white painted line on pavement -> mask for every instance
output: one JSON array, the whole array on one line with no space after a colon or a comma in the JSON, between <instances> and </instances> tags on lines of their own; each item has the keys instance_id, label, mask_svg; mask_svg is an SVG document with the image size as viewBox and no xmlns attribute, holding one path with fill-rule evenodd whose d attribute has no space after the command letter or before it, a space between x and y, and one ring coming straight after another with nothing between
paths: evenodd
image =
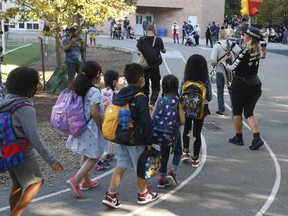
<instances>
[{"instance_id":1,"label":"white painted line on pavement","mask_svg":"<svg viewBox=\"0 0 288 216\"><path fill-rule=\"evenodd\" d=\"M43 196L33 199L32 202L36 202L52 197L59 195L63 193L69 192L72 189L68 188L54 193L53 193ZM111 170L104 173L92 179L93 180L97 180L102 178L112 173L115 169L114 167L112 170L111 168ZM10 206L8 206L0 208L0 212L2 212L10 209Z\"/></svg>"},{"instance_id":2,"label":"white painted line on pavement","mask_svg":"<svg viewBox=\"0 0 288 216\"><path fill-rule=\"evenodd\" d=\"M205 163L207 156L207 147L205 139L203 135L201 134L202 145L201 152L202 152L201 157L201 161L200 166L195 170L196 171L180 184L172 190L162 196L157 200L142 207L138 208L135 210L125 215L126 216L133 216L138 214L158 204L167 199L179 190L186 185L200 173ZM193 169L192 166L191 169Z\"/></svg>"},{"instance_id":3,"label":"white painted line on pavement","mask_svg":"<svg viewBox=\"0 0 288 216\"><path fill-rule=\"evenodd\" d=\"M24 45L11 50L9 50L9 51L4 53L4 55L8 54L9 53L17 50L23 48L33 45L31 43L30 44Z\"/></svg>"},{"instance_id":4,"label":"white painted line on pavement","mask_svg":"<svg viewBox=\"0 0 288 216\"><path fill-rule=\"evenodd\" d=\"M167 69L169 74L172 74L166 62L166 58L165 54L161 54L163 55L163 61L165 65L166 69Z\"/></svg>"}]
</instances>

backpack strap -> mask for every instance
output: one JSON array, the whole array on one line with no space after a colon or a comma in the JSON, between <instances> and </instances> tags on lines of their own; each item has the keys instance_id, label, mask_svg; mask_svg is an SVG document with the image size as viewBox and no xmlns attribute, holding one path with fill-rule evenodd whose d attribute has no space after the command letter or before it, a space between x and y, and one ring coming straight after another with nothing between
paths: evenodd
<instances>
[{"instance_id":1,"label":"backpack strap","mask_svg":"<svg viewBox=\"0 0 288 216\"><path fill-rule=\"evenodd\" d=\"M19 108L25 106L34 106L30 103L25 101L21 101L23 102L20 102L13 106L10 111L10 112L11 117L13 113ZM28 145L29 139L26 137L25 136L23 147L22 146L23 151L26 151Z\"/></svg>"},{"instance_id":2,"label":"backpack strap","mask_svg":"<svg viewBox=\"0 0 288 216\"><path fill-rule=\"evenodd\" d=\"M16 104L12 107L10 111L10 115L11 115L19 108L23 106L32 106L32 104L25 101L21 101L23 102L20 102Z\"/></svg>"}]
</instances>

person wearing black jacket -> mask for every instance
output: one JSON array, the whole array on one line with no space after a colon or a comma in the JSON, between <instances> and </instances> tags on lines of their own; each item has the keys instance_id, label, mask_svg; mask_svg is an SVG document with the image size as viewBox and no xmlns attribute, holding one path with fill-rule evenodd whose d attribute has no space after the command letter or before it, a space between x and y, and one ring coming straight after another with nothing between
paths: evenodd
<instances>
[{"instance_id":1,"label":"person wearing black jacket","mask_svg":"<svg viewBox=\"0 0 288 216\"><path fill-rule=\"evenodd\" d=\"M125 171L133 166L135 172L137 173L137 163L140 156L142 154L146 147L151 151L152 139L152 123L149 111L147 95L139 95L135 98L136 93L142 92L141 86L143 86L145 82L144 75L144 71L142 66L135 63L126 65L124 71L124 75L128 83L128 86L123 88L113 98L112 103L116 105L123 106L128 102L131 112L131 116L134 122L133 124L135 129L134 133L134 137L128 145L120 144L118 150L118 156L116 169L114 171L110 182L110 186L105 197L102 201L102 204L110 208L119 208L121 204L118 199L119 193L116 192ZM158 198L158 194L151 191L151 187L147 186L146 180L137 176L137 182L139 191L138 194L138 204L146 204L154 201Z\"/></svg>"},{"instance_id":2,"label":"person wearing black jacket","mask_svg":"<svg viewBox=\"0 0 288 216\"><path fill-rule=\"evenodd\" d=\"M258 74L260 55L259 41L263 39L259 29L254 27L250 27L244 31L243 40L244 38L245 48L241 50L236 60L231 64L227 64L227 67L231 70L235 72L235 76L232 82L231 87L231 96L233 111L233 121L234 127L236 134L234 137L229 139L230 143L240 146L244 145L242 133L243 126L242 115L244 109L244 116L247 120L251 129L253 134L253 138L251 146L248 148L251 150L258 150L264 143L260 136L260 131L258 123L253 113L257 102L260 97L262 92L261 87L262 84L257 74ZM226 56L225 59L226 60L231 56Z\"/></svg>"},{"instance_id":3,"label":"person wearing black jacket","mask_svg":"<svg viewBox=\"0 0 288 216\"><path fill-rule=\"evenodd\" d=\"M145 81L145 85L143 86L143 90L146 96L149 98L150 90L150 79L151 81L152 93L150 99L150 103L153 107L158 97L160 90L160 82L161 78L159 65L162 64L162 59L160 53L166 53L166 49L164 48L164 44L162 39L160 37L156 37L155 43L153 49L156 54L158 61L155 65L148 67L150 68L145 68L144 73ZM154 39L155 35L155 29L153 25L149 23L146 28L146 35L143 39L147 41L150 46L154 45L153 44ZM141 52L143 51L139 49L140 44L143 41L140 37L136 46ZM147 62L149 63L148 59Z\"/></svg>"}]
</instances>

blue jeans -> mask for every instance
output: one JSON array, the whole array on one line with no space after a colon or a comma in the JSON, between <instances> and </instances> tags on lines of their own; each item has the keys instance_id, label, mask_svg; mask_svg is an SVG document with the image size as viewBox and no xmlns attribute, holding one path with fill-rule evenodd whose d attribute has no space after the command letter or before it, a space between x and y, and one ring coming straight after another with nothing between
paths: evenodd
<instances>
[{"instance_id":1,"label":"blue jeans","mask_svg":"<svg viewBox=\"0 0 288 216\"><path fill-rule=\"evenodd\" d=\"M225 81L223 73L217 72L216 75L216 79L217 93L218 109L219 112L223 113L225 112L224 97L224 91Z\"/></svg>"},{"instance_id":2,"label":"blue jeans","mask_svg":"<svg viewBox=\"0 0 288 216\"><path fill-rule=\"evenodd\" d=\"M161 176L166 176L167 174L167 166L171 149L172 148L174 147L166 145L161 145L160 148L161 153L162 157L161 162L161 168L160 170ZM179 133L178 140L177 140L175 148L173 153L172 165L173 167L177 168L180 162L182 154L181 137L180 131L177 133Z\"/></svg>"}]
</instances>

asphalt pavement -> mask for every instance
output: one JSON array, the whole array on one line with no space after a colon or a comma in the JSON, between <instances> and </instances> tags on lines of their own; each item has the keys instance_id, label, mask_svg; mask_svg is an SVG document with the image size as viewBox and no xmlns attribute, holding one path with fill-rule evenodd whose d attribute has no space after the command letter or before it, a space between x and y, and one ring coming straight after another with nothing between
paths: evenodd
<instances>
[{"instance_id":1,"label":"asphalt pavement","mask_svg":"<svg viewBox=\"0 0 288 216\"><path fill-rule=\"evenodd\" d=\"M199 216L262 216L288 216L288 191L287 187L288 171L288 149L287 140L288 118L287 73L288 63L287 59L288 47L284 45L269 43L267 47L267 58L260 61L259 76L262 82L262 95L255 109L255 115L260 123L261 133L265 145L257 151L250 151L248 147L252 140L252 134L246 122L243 130L245 146L240 147L228 143L228 139L234 135L231 117L231 109L228 92L225 92L226 111L224 117L220 117L215 114L217 107L216 86L213 84L213 100L209 105L211 114L206 118L202 134L201 165L196 169L191 167L191 163L187 164L180 163L177 174L177 179L179 184L175 187L169 187L162 189L157 188L158 177L151 178L148 182L160 195L160 200L144 206L137 205L137 191L135 175L132 169L127 171L119 188L122 207L116 210L107 209L101 202L109 186L112 170L102 171L96 171L92 174L99 180L100 184L97 188L84 192L83 198L77 199L67 187L65 182L70 176L74 172L56 175L55 180L52 184L45 184L35 200L28 208L23 215L64 215L95 215L99 216L130 215L148 216L157 215L169 216L176 215L184 216L188 215ZM184 46L183 44L174 44L172 38L163 38L167 52L163 57L163 63L160 68L162 76L172 73L182 80L186 60L193 54L201 54L209 61L211 48L205 46L204 39L200 40L200 45L195 47ZM97 43L99 47L112 47L119 50L133 53L131 62L137 61L136 48L136 40L114 40L104 36L97 36ZM0 191L0 215L9 215L8 206L8 195L9 189ZM192 143L189 149L192 150Z\"/></svg>"}]
</instances>

